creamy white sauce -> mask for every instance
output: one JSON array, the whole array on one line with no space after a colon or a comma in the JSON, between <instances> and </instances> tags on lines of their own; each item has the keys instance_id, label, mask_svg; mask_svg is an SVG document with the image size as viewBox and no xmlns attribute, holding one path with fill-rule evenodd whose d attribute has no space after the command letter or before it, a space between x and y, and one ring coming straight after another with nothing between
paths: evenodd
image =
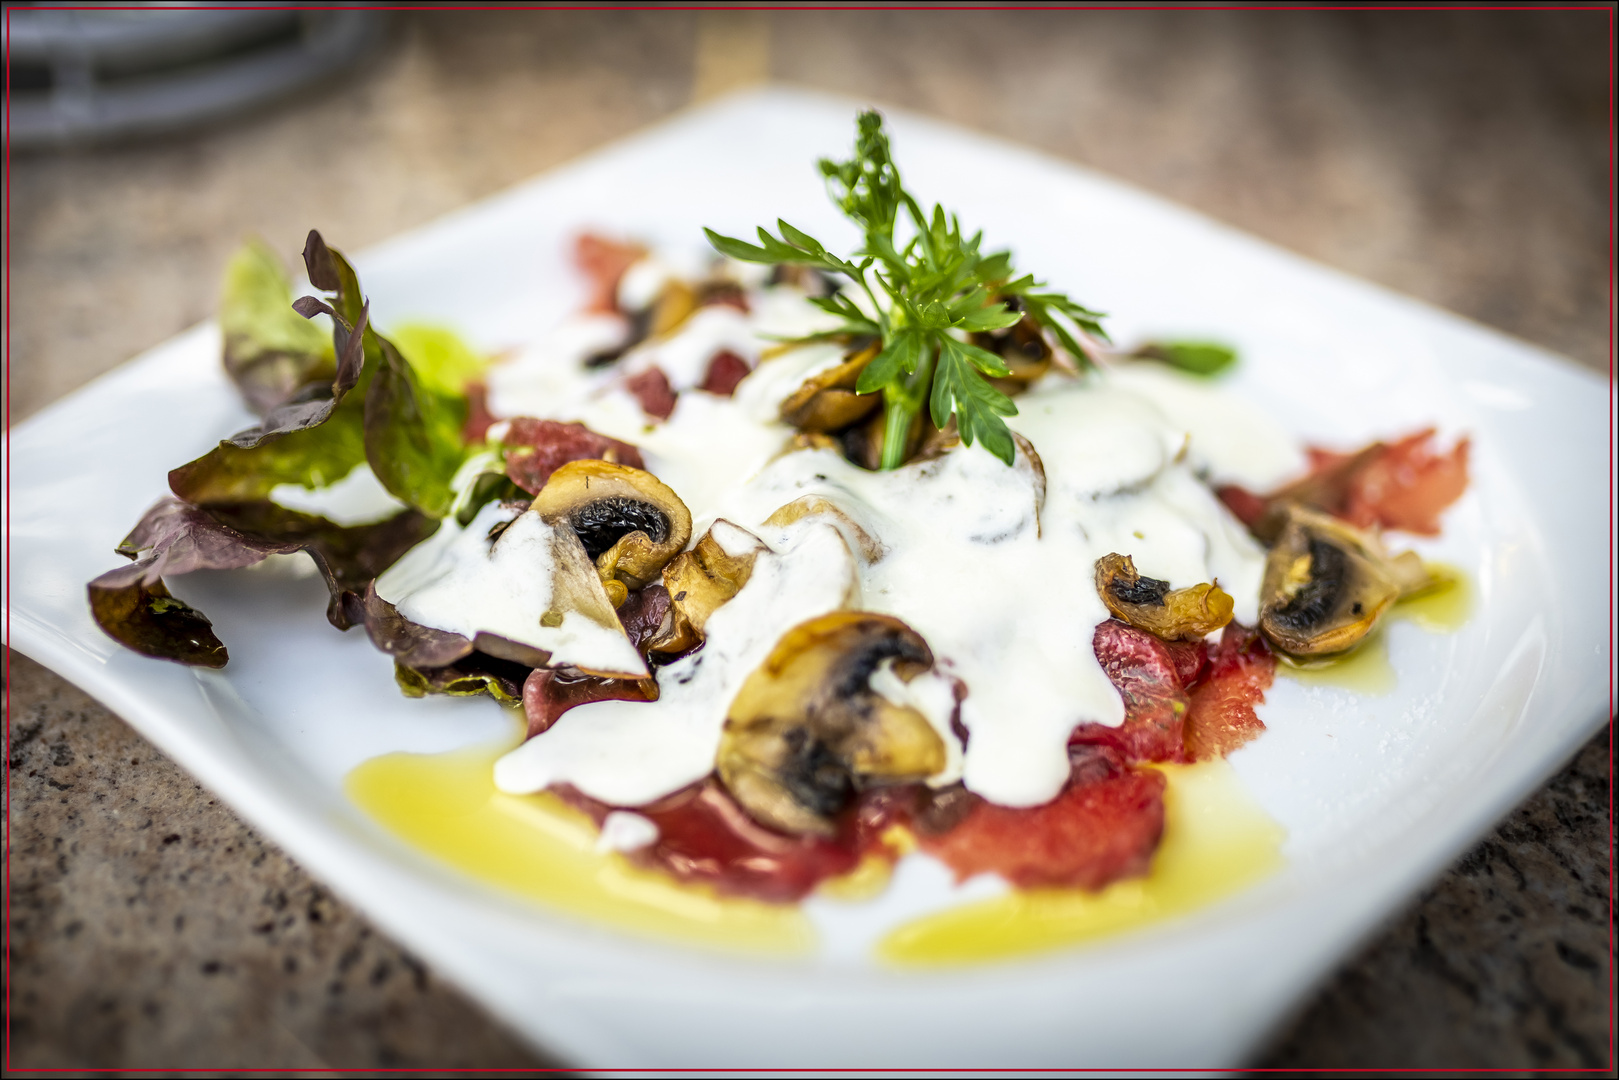
<instances>
[{"instance_id":1,"label":"creamy white sauce","mask_svg":"<svg viewBox=\"0 0 1619 1080\"><path fill-rule=\"evenodd\" d=\"M479 633L493 634L550 653L552 664L641 678L647 674L644 663L615 618L610 627L576 610L554 611L557 574L580 568L563 565L557 556L558 538L553 528L534 511L515 516L497 502L485 506L465 529L447 520L435 535L414 549L376 580L377 595L393 604L404 617L420 625L473 638ZM492 545L487 537L492 527L511 520ZM583 565L594 581L595 570L585 561Z\"/></svg>"},{"instance_id":2,"label":"creamy white sauce","mask_svg":"<svg viewBox=\"0 0 1619 1080\"><path fill-rule=\"evenodd\" d=\"M936 668L915 676L907 684L893 669L892 660L884 660L868 679L868 687L894 705L915 709L924 716L944 744L947 756L945 767L926 781L932 787L942 787L961 780L963 769L963 747L952 726L956 703L955 683Z\"/></svg>"},{"instance_id":3,"label":"creamy white sauce","mask_svg":"<svg viewBox=\"0 0 1619 1080\"><path fill-rule=\"evenodd\" d=\"M650 256L638 260L629 267L620 278L616 290L616 301L621 309L627 311L640 311L652 305L666 286L678 280L679 276L665 261L654 256Z\"/></svg>"},{"instance_id":4,"label":"creamy white sauce","mask_svg":"<svg viewBox=\"0 0 1619 1080\"><path fill-rule=\"evenodd\" d=\"M287 509L323 517L337 525L347 527L371 524L386 520L407 509L406 505L387 491L366 463L361 463L340 480L325 487L311 489L298 484L278 484L267 495L270 501Z\"/></svg>"},{"instance_id":5,"label":"creamy white sauce","mask_svg":"<svg viewBox=\"0 0 1619 1080\"><path fill-rule=\"evenodd\" d=\"M660 698L655 702L604 701L578 706L565 713L549 730L501 758L495 766L495 784L504 792L527 793L565 782L602 801L619 805L640 805L701 780L713 770L727 710L745 679L761 664L787 629L828 612L859 605L854 559L840 533L823 523L810 523L793 530L781 545L758 556L747 584L707 620L705 646L658 671Z\"/></svg>"},{"instance_id":6,"label":"creamy white sauce","mask_svg":"<svg viewBox=\"0 0 1619 1080\"><path fill-rule=\"evenodd\" d=\"M1304 472L1307 464L1300 446L1271 415L1248 400L1224 391L1217 382L1185 377L1162 365L1153 363L1132 363L1109 370L1108 383L1152 401L1173 426L1189 433L1188 456L1195 469L1214 483L1236 483L1255 491L1267 491Z\"/></svg>"},{"instance_id":7,"label":"creamy white sauce","mask_svg":"<svg viewBox=\"0 0 1619 1080\"><path fill-rule=\"evenodd\" d=\"M676 334L640 345L627 354L622 363L622 373L632 375L655 366L661 369L676 393L694 388L704 381L713 357L723 351L731 352L748 362L750 367L757 360L761 344L754 324L749 315L728 304L714 304L701 307L691 314Z\"/></svg>"},{"instance_id":8,"label":"creamy white sauce","mask_svg":"<svg viewBox=\"0 0 1619 1080\"><path fill-rule=\"evenodd\" d=\"M648 818L630 811L614 810L605 815L595 846L596 851L605 853L613 851L628 852L651 846L659 839L660 831L656 823Z\"/></svg>"},{"instance_id":9,"label":"creamy white sauce","mask_svg":"<svg viewBox=\"0 0 1619 1080\"><path fill-rule=\"evenodd\" d=\"M1007 422L1033 445L1044 471L1022 452L1011 469L979 447L962 447L888 473L867 472L830 449L784 452L794 433L777 419L779 403L810 375L841 361L836 347L808 347L760 362L729 400L686 388L667 422L653 423L618 385L633 367L657 362L677 387L695 385L720 345L754 361L761 348L738 339L769 322L776 333L801 333L825 318L794 289L750 290L751 320L728 306L704 309L672 336L639 347L609 373L531 371L545 353L535 350L490 376L496 412L574 420L640 447L650 469L687 502L697 538L719 517L737 523L769 544L747 586L709 619L705 647L658 672L658 702L602 702L578 707L497 764L496 782L504 791L534 791L563 781L616 806L642 805L710 773L726 712L741 684L789 627L845 606L895 615L924 636L936 658L935 670L906 684L886 668L872 676L872 690L922 711L950 748L950 762L935 784L961 777L971 790L1004 806L1033 806L1056 796L1069 775L1066 741L1076 723L1122 724L1124 705L1094 656L1092 638L1108 615L1094 587L1094 562L1110 552L1132 555L1138 570L1180 588L1215 579L1235 598L1237 620L1255 623L1264 553L1212 494L1206 479L1266 489L1302 466L1300 450L1272 420L1214 385L1142 363L1077 380L1053 375L1016 400L1021 413ZM784 528L763 525L778 508L806 496L819 496L848 518L811 517ZM966 688L958 717L970 736L964 752L951 729L957 680ZM877 543L865 558L856 529Z\"/></svg>"}]
</instances>

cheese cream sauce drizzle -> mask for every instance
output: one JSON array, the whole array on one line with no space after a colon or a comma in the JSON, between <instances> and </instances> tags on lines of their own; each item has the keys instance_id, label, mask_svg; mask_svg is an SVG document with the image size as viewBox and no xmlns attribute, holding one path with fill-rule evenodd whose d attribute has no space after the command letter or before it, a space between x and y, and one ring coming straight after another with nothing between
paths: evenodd
<instances>
[{"instance_id":1,"label":"cheese cream sauce drizzle","mask_svg":"<svg viewBox=\"0 0 1619 1080\"><path fill-rule=\"evenodd\" d=\"M709 619L703 649L657 671L661 697L655 702L604 701L575 707L552 728L501 758L494 773L498 788L520 794L564 782L612 805L641 806L710 774L728 706L742 683L788 628L833 609L856 608L895 615L921 633L934 653L936 669L906 685L890 672L874 675L873 690L917 706L952 747L951 764L933 782L961 779L974 792L1006 806L1035 806L1056 796L1069 775L1066 740L1077 722L1121 724L1124 705L1093 654L1093 631L1108 615L1094 587L1094 561L1113 551L1133 556L1137 570L1179 588L1214 579L1235 598L1237 620L1255 624L1264 554L1210 491L1208 478L1264 489L1303 465L1298 447L1267 417L1209 384L1141 364L1079 380L1051 375L1016 399L1020 414L1007 422L1026 441L1010 469L981 448L963 446L890 472L867 472L829 448L782 452L793 432L776 417L780 402L810 375L840 361L838 349L812 345L761 362L728 399L689 389L702 379L700 358L727 347L753 361L760 349L739 333L801 334L815 329L817 314L794 289L750 290L751 318L732 308L703 309L671 337L632 349L615 371L586 373L576 360L562 365L555 344L536 348L492 373L489 398L497 413L572 420L640 446L648 465L690 508L696 537L718 520L744 529L765 547L746 586ZM625 373L663 364L680 395L668 421L654 424L620 385ZM506 612L504 599L426 601L420 594L400 606L408 618L449 629L493 620L468 611L482 602ZM785 527L764 524L783 505L811 496L837 513L812 513ZM948 727L960 686L960 720L970 735L964 752ZM724 546L753 543L733 528ZM543 543L523 549L542 559Z\"/></svg>"},{"instance_id":2,"label":"cheese cream sauce drizzle","mask_svg":"<svg viewBox=\"0 0 1619 1080\"><path fill-rule=\"evenodd\" d=\"M516 514L497 502L486 505L463 530L449 520L376 580L377 594L415 623L472 638L486 632L550 653L552 663L636 677L647 674L643 661L615 621L609 627L576 610L556 610L557 571L567 567L555 529L534 512ZM581 549L577 571L595 576ZM488 535L501 524L506 526L492 542Z\"/></svg>"},{"instance_id":3,"label":"cheese cream sauce drizzle","mask_svg":"<svg viewBox=\"0 0 1619 1080\"><path fill-rule=\"evenodd\" d=\"M323 517L337 525L346 527L371 524L388 519L407 509L406 505L388 492L377 478L368 464L361 462L341 479L325 487L311 489L298 484L285 483L274 486L269 493L269 501L287 509Z\"/></svg>"},{"instance_id":4,"label":"cheese cream sauce drizzle","mask_svg":"<svg viewBox=\"0 0 1619 1080\"><path fill-rule=\"evenodd\" d=\"M713 770L726 710L747 677L763 662L779 638L795 625L831 611L860 605L854 558L840 532L826 524L811 522L784 538L778 549L760 552L747 585L708 619L704 647L657 671L661 697L655 703L606 701L576 707L564 714L552 728L498 760L495 769L495 786L507 792L527 793L565 782L594 797L618 805L640 805L703 779Z\"/></svg>"}]
</instances>

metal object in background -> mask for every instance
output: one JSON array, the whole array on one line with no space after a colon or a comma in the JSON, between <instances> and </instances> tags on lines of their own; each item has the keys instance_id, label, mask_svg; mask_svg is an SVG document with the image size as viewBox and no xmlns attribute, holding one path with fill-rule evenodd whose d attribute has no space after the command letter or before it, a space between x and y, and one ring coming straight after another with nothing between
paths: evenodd
<instances>
[{"instance_id":1,"label":"metal object in background","mask_svg":"<svg viewBox=\"0 0 1619 1080\"><path fill-rule=\"evenodd\" d=\"M349 11L152 8L148 10L54 10L15 6L8 13L5 45L10 55L10 144L17 149L48 149L173 133L217 120L288 93L351 65L384 37L388 15L372 11Z\"/></svg>"}]
</instances>

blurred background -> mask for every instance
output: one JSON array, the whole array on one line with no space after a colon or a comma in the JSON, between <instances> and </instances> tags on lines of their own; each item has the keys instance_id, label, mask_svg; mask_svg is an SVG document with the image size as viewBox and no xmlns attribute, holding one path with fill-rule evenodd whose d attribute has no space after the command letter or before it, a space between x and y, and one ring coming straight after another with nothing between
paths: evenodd
<instances>
[{"instance_id":1,"label":"blurred background","mask_svg":"<svg viewBox=\"0 0 1619 1080\"><path fill-rule=\"evenodd\" d=\"M812 87L990 132L1128 181L1302 254L1483 322L1605 372L1611 354L1610 11L1303 12L976 10L938 11L640 11L54 12L7 6L10 94L8 395L14 422L211 313L223 259L249 233L292 255L312 225L349 250L362 249L704 100L768 81ZM516 1067L547 1064L326 891L97 703L15 654L7 673L11 707L11 1065L242 1068ZM1597 1067L1610 1060L1608 763L1604 735L1386 928L1280 1030L1252 1064L1269 1067Z\"/></svg>"}]
</instances>

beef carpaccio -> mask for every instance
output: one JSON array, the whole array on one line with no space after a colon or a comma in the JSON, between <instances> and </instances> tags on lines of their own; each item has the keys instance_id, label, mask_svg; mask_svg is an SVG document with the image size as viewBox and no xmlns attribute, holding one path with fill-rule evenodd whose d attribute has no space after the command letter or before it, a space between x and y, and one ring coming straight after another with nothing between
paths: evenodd
<instances>
[{"instance_id":1,"label":"beef carpaccio","mask_svg":"<svg viewBox=\"0 0 1619 1080\"><path fill-rule=\"evenodd\" d=\"M135 562L90 584L92 610L107 633L145 655L218 667L229 657L203 615L168 594L163 576L308 552L329 582L334 626L363 625L409 694L489 695L525 712L526 740L494 765L495 786L514 795L550 791L591 816L606 846L677 880L775 903L799 901L825 882L918 850L963 878L993 873L1015 888L1097 889L1149 873L1166 826L1164 767L1219 759L1264 733L1258 712L1280 661L1319 661L1353 652L1397 601L1434 585L1421 559L1386 547L1383 529L1431 535L1467 484L1468 441L1444 448L1429 430L1344 452L1307 447L1217 379L1234 354L1209 343L1110 344L1097 313L1040 283L904 191L876 114L862 115L855 159L821 163L835 198L866 238L847 261L784 221L754 244L712 233L706 257L586 234L575 251L587 298L554 333L488 361L440 332L377 329L352 267L313 232L303 258L318 297L291 304L286 272L258 245L239 254L227 282L226 365L263 421L171 474L172 493L118 549ZM330 341L304 319L329 317Z\"/></svg>"}]
</instances>

